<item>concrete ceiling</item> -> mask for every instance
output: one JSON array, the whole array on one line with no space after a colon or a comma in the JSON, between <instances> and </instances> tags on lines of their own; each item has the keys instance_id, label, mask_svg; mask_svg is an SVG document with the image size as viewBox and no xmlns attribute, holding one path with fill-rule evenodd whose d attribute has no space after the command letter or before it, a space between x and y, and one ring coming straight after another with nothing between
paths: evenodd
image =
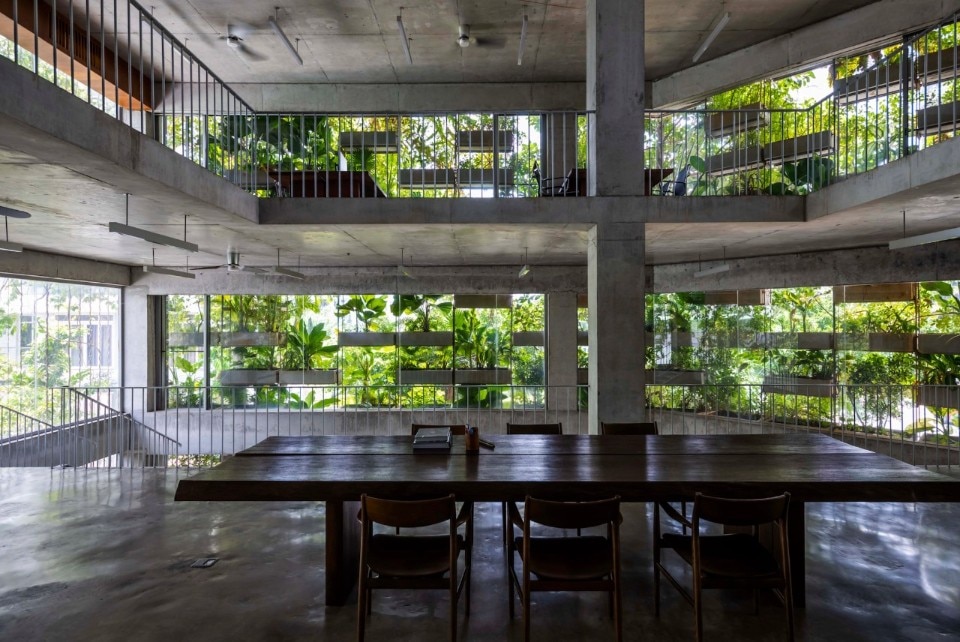
<instances>
[{"instance_id":1,"label":"concrete ceiling","mask_svg":"<svg viewBox=\"0 0 960 642\"><path fill-rule=\"evenodd\" d=\"M586 76L586 0L332 0L288 0L278 9L277 20L304 60L302 68L294 64L268 23L272 6L253 0L160 0L152 4L154 17L227 83L419 83L584 81ZM779 0L775 2L751 0L646 0L645 70L650 81L693 65L691 58L722 8L731 13L730 21L700 61L705 61L869 4L875 0ZM246 56L229 47L225 39L229 25L241 25ZM464 49L457 45L458 25L467 24L477 41ZM402 16L414 64L406 62L396 18ZM517 65L523 14L529 21L522 66Z\"/></svg>"}]
</instances>

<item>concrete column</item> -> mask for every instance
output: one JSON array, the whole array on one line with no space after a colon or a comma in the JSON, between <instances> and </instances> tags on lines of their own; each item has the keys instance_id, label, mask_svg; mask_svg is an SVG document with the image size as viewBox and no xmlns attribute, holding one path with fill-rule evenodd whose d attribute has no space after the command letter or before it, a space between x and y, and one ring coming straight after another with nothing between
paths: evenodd
<instances>
[{"instance_id":1,"label":"concrete column","mask_svg":"<svg viewBox=\"0 0 960 642\"><path fill-rule=\"evenodd\" d=\"M155 296L148 296L146 288L129 287L124 290L123 299L123 368L121 382L124 387L141 389L158 386L156 361L158 348L155 341ZM145 390L138 390L124 400L125 409L132 412L143 411L151 411L155 409L154 395Z\"/></svg>"},{"instance_id":2,"label":"concrete column","mask_svg":"<svg viewBox=\"0 0 960 642\"><path fill-rule=\"evenodd\" d=\"M607 196L643 195L644 88L644 0L587 0L587 108L591 111L588 144L588 184L592 194Z\"/></svg>"},{"instance_id":3,"label":"concrete column","mask_svg":"<svg viewBox=\"0 0 960 642\"><path fill-rule=\"evenodd\" d=\"M546 384L548 385L547 408L553 410L575 410L578 404L576 387L577 381L577 294L573 292L554 292L546 295L546 326L545 340Z\"/></svg>"},{"instance_id":4,"label":"concrete column","mask_svg":"<svg viewBox=\"0 0 960 642\"><path fill-rule=\"evenodd\" d=\"M589 368L589 431L597 433L600 421L642 421L645 414L645 323L644 227L643 223L600 223L591 229L588 248Z\"/></svg>"},{"instance_id":5,"label":"concrete column","mask_svg":"<svg viewBox=\"0 0 960 642\"><path fill-rule=\"evenodd\" d=\"M568 111L543 114L541 126L540 158L541 176L546 179L555 179L552 186L560 187L562 178L566 176L569 170L577 166L577 112Z\"/></svg>"}]
</instances>

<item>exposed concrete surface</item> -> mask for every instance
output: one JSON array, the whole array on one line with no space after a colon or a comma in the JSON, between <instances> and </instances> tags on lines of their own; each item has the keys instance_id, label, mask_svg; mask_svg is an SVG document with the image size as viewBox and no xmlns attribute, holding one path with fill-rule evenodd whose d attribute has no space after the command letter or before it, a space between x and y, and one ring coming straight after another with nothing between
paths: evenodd
<instances>
[{"instance_id":1,"label":"exposed concrete surface","mask_svg":"<svg viewBox=\"0 0 960 642\"><path fill-rule=\"evenodd\" d=\"M31 277L47 280L78 282L101 285L125 286L130 284L130 270L129 266L62 255L39 252L26 249L21 253L0 252L0 274Z\"/></svg>"},{"instance_id":2,"label":"exposed concrete surface","mask_svg":"<svg viewBox=\"0 0 960 642\"><path fill-rule=\"evenodd\" d=\"M0 542L5 562L0 568L0 637L12 640L76 640L166 642L177 639L235 640L355 639L356 603L353 596L345 607L323 606L324 514L318 503L173 503L177 471L0 470ZM959 504L809 504L807 508L807 608L797 610L797 640L955 640L960 638L960 596L956 581L960 568L955 538L960 522ZM623 506L624 640L676 640L693 638L693 612L672 587L663 586L661 617L653 616L649 506ZM508 617L499 504L478 504L471 615L459 614L459 637L464 640L522 640L522 619ZM374 597L368 640L415 641L445 639L449 603L441 591L380 591ZM560 642L613 639L613 627L603 594L539 593L533 605L532 639ZM706 639L779 640L786 636L783 609L771 594L761 593L759 614L754 615L750 594L710 590L705 597ZM206 556L221 560L209 569L191 569L188 564Z\"/></svg>"},{"instance_id":3,"label":"exposed concrete surface","mask_svg":"<svg viewBox=\"0 0 960 642\"><path fill-rule=\"evenodd\" d=\"M543 83L424 83L412 85L382 84L252 83L239 83L230 85L254 110L267 112L374 113L427 113L439 111L560 111L584 109L584 85L582 81Z\"/></svg>"},{"instance_id":4,"label":"exposed concrete surface","mask_svg":"<svg viewBox=\"0 0 960 642\"><path fill-rule=\"evenodd\" d=\"M834 58L857 51L869 50L874 45L889 42L900 34L913 32L946 19L960 10L960 0L881 0L836 16L734 51L728 51L719 56L706 55L703 63L665 76L654 76L650 105L655 108L675 108L696 103L707 97L737 86L766 78L782 76L803 66L810 68L831 63ZM721 32L716 48L724 46L722 41L737 38L733 34ZM738 30L736 18L732 18L726 32ZM728 5L733 16L739 16L738 7ZM790 21L785 15L779 20ZM743 10L752 11L755 5Z\"/></svg>"}]
</instances>

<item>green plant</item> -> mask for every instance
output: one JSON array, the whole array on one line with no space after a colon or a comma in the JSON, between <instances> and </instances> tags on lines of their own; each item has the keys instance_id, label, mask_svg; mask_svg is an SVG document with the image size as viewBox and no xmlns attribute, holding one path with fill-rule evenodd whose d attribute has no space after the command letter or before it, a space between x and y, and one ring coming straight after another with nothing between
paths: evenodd
<instances>
[{"instance_id":1,"label":"green plant","mask_svg":"<svg viewBox=\"0 0 960 642\"><path fill-rule=\"evenodd\" d=\"M301 317L286 331L286 340L281 359L282 367L287 369L304 370L323 368L331 358L335 357L338 351L338 345L325 343L331 337L322 323L307 323Z\"/></svg>"},{"instance_id":2,"label":"green plant","mask_svg":"<svg viewBox=\"0 0 960 642\"><path fill-rule=\"evenodd\" d=\"M384 296L368 295L355 295L350 297L344 302L338 305L335 313L338 318L343 318L352 315L356 323L362 325L364 331L371 331L373 323L385 315L387 302Z\"/></svg>"}]
</instances>

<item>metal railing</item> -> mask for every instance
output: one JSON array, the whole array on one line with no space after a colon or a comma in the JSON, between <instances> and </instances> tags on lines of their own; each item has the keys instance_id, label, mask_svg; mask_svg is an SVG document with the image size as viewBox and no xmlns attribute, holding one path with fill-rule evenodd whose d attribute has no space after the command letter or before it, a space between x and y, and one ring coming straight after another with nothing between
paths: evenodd
<instances>
[{"instance_id":1,"label":"metal railing","mask_svg":"<svg viewBox=\"0 0 960 642\"><path fill-rule=\"evenodd\" d=\"M122 396L130 416L114 413L108 422L98 403L92 403L86 420L47 429L59 433L59 441L47 439L47 445L60 447L62 452L45 463L25 464L7 456L2 465L56 465L124 467L157 466L193 467L209 465L275 435L408 434L412 423L476 425L486 435L503 434L506 423L562 422L564 434L588 434L587 387L501 386L469 386L471 394L446 400L443 394L421 394L402 403L400 386L386 386L391 403L380 405L338 402L360 398L362 392L347 386L291 388L287 397L263 397L247 390L244 404L163 408L167 399L190 399L191 391L166 388L108 388L65 393L66 406L89 398ZM949 472L960 471L960 386L851 385L782 383L718 385L647 385L646 408L637 407L637 416L658 422L661 434L752 434L798 432L817 432L918 465L936 467ZM302 403L320 390L335 402Z\"/></svg>"}]
</instances>

